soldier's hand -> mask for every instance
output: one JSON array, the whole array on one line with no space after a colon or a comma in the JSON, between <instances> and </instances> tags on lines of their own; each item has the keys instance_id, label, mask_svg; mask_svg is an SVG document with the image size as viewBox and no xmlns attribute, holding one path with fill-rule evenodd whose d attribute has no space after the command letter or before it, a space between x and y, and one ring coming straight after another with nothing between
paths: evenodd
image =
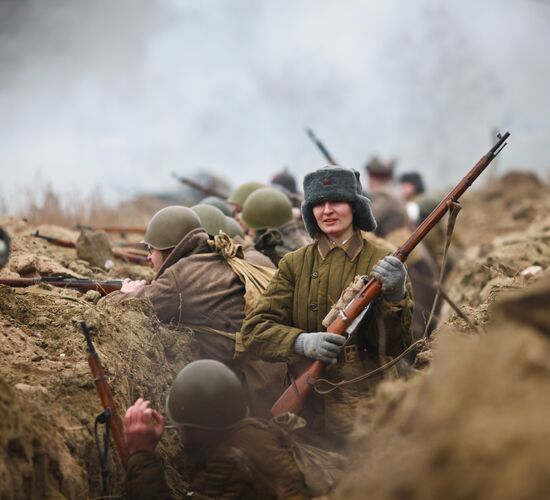
<instances>
[{"instance_id":1,"label":"soldier's hand","mask_svg":"<svg viewBox=\"0 0 550 500\"><path fill-rule=\"evenodd\" d=\"M142 451L153 451L160 440L164 426L164 417L159 413L149 407L149 401L139 398L126 412L124 419L124 437L130 454Z\"/></svg>"},{"instance_id":2,"label":"soldier's hand","mask_svg":"<svg viewBox=\"0 0 550 500\"><path fill-rule=\"evenodd\" d=\"M135 281L128 279L124 279L120 291L126 293L134 294L139 292L146 286L147 282L144 280L135 280Z\"/></svg>"},{"instance_id":3,"label":"soldier's hand","mask_svg":"<svg viewBox=\"0 0 550 500\"><path fill-rule=\"evenodd\" d=\"M314 359L320 360L329 364L333 364L337 362L337 358L346 340L344 336L326 332L313 332L311 333L303 333L298 336L294 344L294 349L296 353Z\"/></svg>"},{"instance_id":4,"label":"soldier's hand","mask_svg":"<svg viewBox=\"0 0 550 500\"><path fill-rule=\"evenodd\" d=\"M373 276L382 284L382 292L385 298L390 302L397 302L403 299L406 294L405 284L407 276L407 272L404 264L397 258L391 255L385 257L376 264L372 270Z\"/></svg>"}]
</instances>

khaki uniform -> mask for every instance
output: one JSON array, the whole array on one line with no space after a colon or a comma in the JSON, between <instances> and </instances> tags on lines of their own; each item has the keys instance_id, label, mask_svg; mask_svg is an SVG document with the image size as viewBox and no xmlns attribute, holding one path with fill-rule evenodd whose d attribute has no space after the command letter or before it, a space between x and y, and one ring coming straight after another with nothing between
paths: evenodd
<instances>
[{"instance_id":1,"label":"khaki uniform","mask_svg":"<svg viewBox=\"0 0 550 500\"><path fill-rule=\"evenodd\" d=\"M253 353L266 360L287 362L294 377L312 362L294 352L294 343L299 333L323 331L322 321L342 292L357 275L368 274L376 263L391 252L390 247L368 233L356 232L345 247L332 246L324 235L319 241L286 255L281 261L277 272L256 308L246 319L241 330L245 346ZM369 313L344 348L336 364L326 368L324 376L334 382L347 380L377 368L389 356L396 356L411 343L412 302L409 291L403 300L392 304L379 295ZM359 400L372 391L381 376L340 388L325 396L315 394L307 400L302 416L308 421L312 430L339 441L352 428L354 410Z\"/></svg>"},{"instance_id":2,"label":"khaki uniform","mask_svg":"<svg viewBox=\"0 0 550 500\"><path fill-rule=\"evenodd\" d=\"M303 476L290 452L284 445L280 435L265 422L255 419L248 418L240 421L230 430L218 435L213 441L198 448L184 449L185 461L184 473L189 483L189 498L204 499L274 500L279 499L304 500L309 498ZM168 500L172 498L164 477L164 469L160 459L152 452L139 452L131 456L128 463L126 484L128 498L137 500L144 499Z\"/></svg>"},{"instance_id":3,"label":"khaki uniform","mask_svg":"<svg viewBox=\"0 0 550 500\"><path fill-rule=\"evenodd\" d=\"M284 365L266 363L259 360L251 360L244 356L235 358L235 335L240 329L244 316L244 285L220 255L213 252L208 244L208 236L203 229L195 229L186 235L168 257L153 282L137 294L112 293L102 300L122 300L130 296L142 296L150 300L160 321L171 324L181 329L188 328L195 334L202 359L213 359L222 362L234 370L241 379L246 391L251 412L256 416L268 417L271 406L282 391L286 370Z\"/></svg>"}]
</instances>

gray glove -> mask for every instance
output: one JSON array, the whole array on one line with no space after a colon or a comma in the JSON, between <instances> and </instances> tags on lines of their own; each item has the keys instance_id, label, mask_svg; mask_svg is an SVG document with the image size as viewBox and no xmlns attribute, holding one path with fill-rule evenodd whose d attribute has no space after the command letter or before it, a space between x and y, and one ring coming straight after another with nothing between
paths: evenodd
<instances>
[{"instance_id":1,"label":"gray glove","mask_svg":"<svg viewBox=\"0 0 550 500\"><path fill-rule=\"evenodd\" d=\"M382 284L382 292L385 298L390 302L397 302L403 299L406 294L405 284L407 276L407 272L403 263L397 258L393 256L386 256L376 264L372 270L373 276Z\"/></svg>"},{"instance_id":2,"label":"gray glove","mask_svg":"<svg viewBox=\"0 0 550 500\"><path fill-rule=\"evenodd\" d=\"M296 339L294 345L294 349L296 353L314 359L320 360L329 364L333 364L337 362L337 358L343 345L347 339L343 336L326 332L314 332L310 333L301 333Z\"/></svg>"}]
</instances>

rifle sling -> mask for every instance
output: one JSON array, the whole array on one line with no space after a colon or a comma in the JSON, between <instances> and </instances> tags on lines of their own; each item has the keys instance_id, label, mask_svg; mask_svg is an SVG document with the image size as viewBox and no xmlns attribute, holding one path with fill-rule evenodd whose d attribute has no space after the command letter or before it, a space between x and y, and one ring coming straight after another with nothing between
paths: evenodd
<instances>
[{"instance_id":1,"label":"rifle sling","mask_svg":"<svg viewBox=\"0 0 550 500\"><path fill-rule=\"evenodd\" d=\"M453 201L449 208L446 235L443 256L438 281L437 288L428 319L426 322L423 338L426 339L429 337L428 332L429 325L431 324L436 308L440 298L440 290L442 286L447 264L448 250L452 241L452 237L457 217L462 207L459 201Z\"/></svg>"},{"instance_id":2,"label":"rifle sling","mask_svg":"<svg viewBox=\"0 0 550 500\"><path fill-rule=\"evenodd\" d=\"M109 497L110 493L109 477L110 475L108 458L110 439L110 430L109 421L111 417L109 410L108 409L96 416L94 424L94 437L99 460L101 476L101 487L102 497ZM103 445L100 444L99 431L99 425L104 425L103 440Z\"/></svg>"}]
</instances>

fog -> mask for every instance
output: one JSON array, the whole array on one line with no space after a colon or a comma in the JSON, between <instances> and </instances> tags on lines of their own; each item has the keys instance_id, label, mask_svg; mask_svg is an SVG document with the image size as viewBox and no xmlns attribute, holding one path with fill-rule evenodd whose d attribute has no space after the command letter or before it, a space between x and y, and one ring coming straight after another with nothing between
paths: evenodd
<instances>
[{"instance_id":1,"label":"fog","mask_svg":"<svg viewBox=\"0 0 550 500\"><path fill-rule=\"evenodd\" d=\"M114 201L140 192L173 189L172 170L189 176L204 167L234 184L251 179L265 181L285 164L299 177L325 163L303 130L310 125L342 165L361 169L371 154L399 158L398 170L421 170L430 186L438 187L456 181L491 146L493 129L508 130L513 134L499 161L498 169L533 168L544 176L550 163L549 67L550 4L539 0L419 0L413 1L245 0L217 1L103 0L0 0L0 140L1 194L15 205L22 189L50 182L58 192L87 194L96 186Z\"/></svg>"}]
</instances>

